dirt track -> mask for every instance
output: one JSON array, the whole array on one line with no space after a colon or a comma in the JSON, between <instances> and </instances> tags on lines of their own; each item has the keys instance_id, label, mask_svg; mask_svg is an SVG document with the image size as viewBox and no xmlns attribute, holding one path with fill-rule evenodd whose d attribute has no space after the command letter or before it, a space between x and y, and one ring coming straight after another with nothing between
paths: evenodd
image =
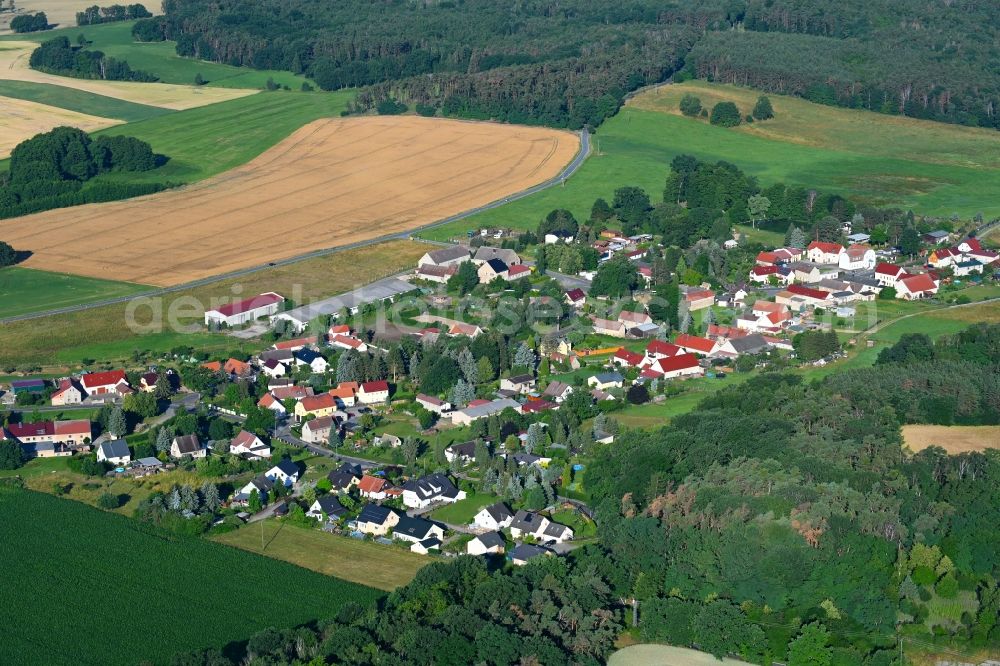
<instances>
[{"instance_id":1,"label":"dirt track","mask_svg":"<svg viewBox=\"0 0 1000 666\"><path fill-rule=\"evenodd\" d=\"M248 164L193 186L138 199L50 211L2 222L4 241L35 254L23 265L54 271L166 286L414 228L509 195L557 175L579 150L579 138L572 133L548 129L404 116L321 120L307 125Z\"/></svg>"}]
</instances>

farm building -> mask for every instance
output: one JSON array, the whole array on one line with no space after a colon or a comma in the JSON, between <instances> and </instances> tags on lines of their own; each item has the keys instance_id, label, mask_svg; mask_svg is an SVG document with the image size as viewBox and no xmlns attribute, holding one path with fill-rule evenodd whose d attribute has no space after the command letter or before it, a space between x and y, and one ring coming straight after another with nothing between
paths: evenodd
<instances>
[{"instance_id":1,"label":"farm building","mask_svg":"<svg viewBox=\"0 0 1000 666\"><path fill-rule=\"evenodd\" d=\"M425 253L418 261L418 267L431 266L443 267L456 266L471 259L471 255L470 248L462 245L455 245L455 246L443 248Z\"/></svg>"},{"instance_id":2,"label":"farm building","mask_svg":"<svg viewBox=\"0 0 1000 666\"><path fill-rule=\"evenodd\" d=\"M322 316L336 316L343 310L355 315L363 306L374 303L393 302L401 295L414 291L415 287L411 284L397 278L386 278L338 296L326 299L277 314L272 318L272 322L281 319L289 322L296 331L304 331L310 322Z\"/></svg>"},{"instance_id":3,"label":"farm building","mask_svg":"<svg viewBox=\"0 0 1000 666\"><path fill-rule=\"evenodd\" d=\"M267 292L251 298L238 301L212 309L206 310L204 317L205 325L208 326L214 324L219 325L236 326L254 321L262 317L274 315L284 300L282 296L274 292Z\"/></svg>"}]
</instances>

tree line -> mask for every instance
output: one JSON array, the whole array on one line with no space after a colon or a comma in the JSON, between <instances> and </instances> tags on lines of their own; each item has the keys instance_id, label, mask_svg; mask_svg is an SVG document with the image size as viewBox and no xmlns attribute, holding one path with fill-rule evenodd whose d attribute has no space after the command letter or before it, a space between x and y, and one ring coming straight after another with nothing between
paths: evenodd
<instances>
[{"instance_id":1,"label":"tree line","mask_svg":"<svg viewBox=\"0 0 1000 666\"><path fill-rule=\"evenodd\" d=\"M90 79L153 82L159 80L156 76L144 71L132 69L126 61L107 56L101 51L88 49L83 46L72 46L68 38L63 36L54 38L43 43L31 53L29 64L34 69L53 74L77 78Z\"/></svg>"},{"instance_id":2,"label":"tree line","mask_svg":"<svg viewBox=\"0 0 1000 666\"><path fill-rule=\"evenodd\" d=\"M92 6L76 14L77 25L81 26L148 18L153 16L142 4L116 5L101 7L97 5Z\"/></svg>"}]
</instances>

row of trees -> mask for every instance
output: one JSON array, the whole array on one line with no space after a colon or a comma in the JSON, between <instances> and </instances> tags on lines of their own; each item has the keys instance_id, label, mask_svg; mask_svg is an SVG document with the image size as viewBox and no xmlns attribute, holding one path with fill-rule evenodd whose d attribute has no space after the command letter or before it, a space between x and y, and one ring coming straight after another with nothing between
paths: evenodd
<instances>
[{"instance_id":1,"label":"row of trees","mask_svg":"<svg viewBox=\"0 0 1000 666\"><path fill-rule=\"evenodd\" d=\"M25 33L46 30L49 28L48 20L45 12L38 12L34 14L22 14L13 18L10 23L10 29L16 33Z\"/></svg>"},{"instance_id":2,"label":"row of trees","mask_svg":"<svg viewBox=\"0 0 1000 666\"><path fill-rule=\"evenodd\" d=\"M72 46L67 37L56 37L43 43L32 52L29 61L31 67L40 71L73 78L150 82L158 81L157 77L145 71L131 69L127 62L106 55L100 51Z\"/></svg>"},{"instance_id":3,"label":"row of trees","mask_svg":"<svg viewBox=\"0 0 1000 666\"><path fill-rule=\"evenodd\" d=\"M94 5L76 14L77 25L81 26L148 18L153 15L141 4L132 4L128 5L114 5L102 7Z\"/></svg>"}]
</instances>

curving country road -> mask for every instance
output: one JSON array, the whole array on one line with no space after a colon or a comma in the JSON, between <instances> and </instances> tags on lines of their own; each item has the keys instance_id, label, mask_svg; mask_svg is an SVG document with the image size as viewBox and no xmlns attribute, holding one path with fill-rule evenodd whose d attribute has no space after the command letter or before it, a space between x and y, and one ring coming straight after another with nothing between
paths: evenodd
<instances>
[{"instance_id":1,"label":"curving country road","mask_svg":"<svg viewBox=\"0 0 1000 666\"><path fill-rule=\"evenodd\" d=\"M555 177L509 196L414 229L335 247L321 249L293 257L213 276L174 286L156 289L142 293L20 315L0 319L0 324L34 319L53 315L70 313L129 301L139 297L156 297L243 276L273 267L290 265L300 261L394 240L411 238L414 234L449 224L510 203L563 183L581 167L591 151L589 131L582 129L579 133L581 141L580 149L569 164Z\"/></svg>"}]
</instances>

